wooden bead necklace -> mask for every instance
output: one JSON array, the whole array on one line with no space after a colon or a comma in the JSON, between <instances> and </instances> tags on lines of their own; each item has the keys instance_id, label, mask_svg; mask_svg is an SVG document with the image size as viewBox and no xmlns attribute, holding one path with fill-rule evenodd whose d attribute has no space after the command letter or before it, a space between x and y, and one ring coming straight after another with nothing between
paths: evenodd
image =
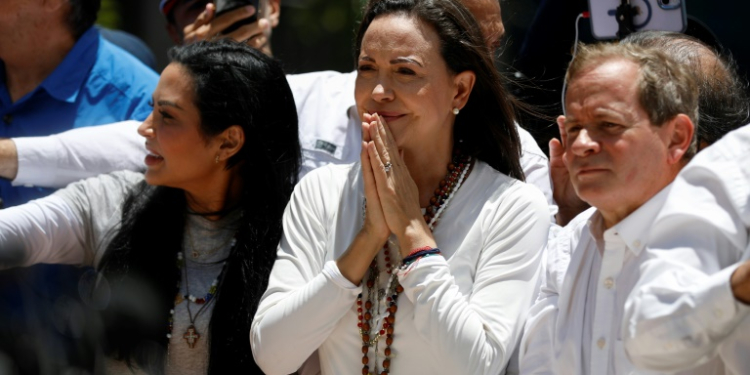
<instances>
[{"instance_id":1,"label":"wooden bead necklace","mask_svg":"<svg viewBox=\"0 0 750 375\"><path fill-rule=\"evenodd\" d=\"M362 375L368 375L378 374L378 345L381 338L385 337L385 347L381 375L387 375L390 371L394 328L398 309L397 302L400 295L404 290L398 281L395 263L391 257L388 242L383 247L385 271L390 275L385 289L378 290L380 272L376 257L370 264L367 277L363 282L366 287L366 292L358 295L356 303L358 319L357 325L362 341ZM439 185L430 201L430 205L425 209L424 219L432 232L441 214L470 171L473 163L471 156L464 156L457 149L449 165L446 177L440 181ZM374 347L374 372L370 372L369 353L370 347ZM384 296L387 315L384 319L380 317L381 302ZM364 217L367 203L363 202L363 215ZM374 316L373 312L377 312L378 317ZM363 294L367 296L363 301Z\"/></svg>"}]
</instances>

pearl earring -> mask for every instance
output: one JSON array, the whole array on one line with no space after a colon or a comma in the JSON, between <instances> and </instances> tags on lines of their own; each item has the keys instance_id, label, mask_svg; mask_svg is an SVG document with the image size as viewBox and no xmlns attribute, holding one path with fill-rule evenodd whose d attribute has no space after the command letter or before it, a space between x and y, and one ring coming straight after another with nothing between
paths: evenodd
<instances>
[{"instance_id":1,"label":"pearl earring","mask_svg":"<svg viewBox=\"0 0 750 375\"><path fill-rule=\"evenodd\" d=\"M219 159L219 155L216 155L215 159L215 163L218 164L220 160Z\"/></svg>"},{"instance_id":2,"label":"pearl earring","mask_svg":"<svg viewBox=\"0 0 750 375\"><path fill-rule=\"evenodd\" d=\"M454 115L458 115L460 111L457 107L454 107L452 111Z\"/></svg>"}]
</instances>

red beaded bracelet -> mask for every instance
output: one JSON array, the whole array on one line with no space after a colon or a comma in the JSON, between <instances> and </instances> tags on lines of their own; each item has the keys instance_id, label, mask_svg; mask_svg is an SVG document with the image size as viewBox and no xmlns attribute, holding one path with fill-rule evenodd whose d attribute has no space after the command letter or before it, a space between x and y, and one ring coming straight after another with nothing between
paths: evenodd
<instances>
[{"instance_id":1,"label":"red beaded bracelet","mask_svg":"<svg viewBox=\"0 0 750 375\"><path fill-rule=\"evenodd\" d=\"M417 253L421 251L429 250L434 249L430 246L422 246L424 247L417 248L412 250L407 256L408 257L412 256Z\"/></svg>"}]
</instances>

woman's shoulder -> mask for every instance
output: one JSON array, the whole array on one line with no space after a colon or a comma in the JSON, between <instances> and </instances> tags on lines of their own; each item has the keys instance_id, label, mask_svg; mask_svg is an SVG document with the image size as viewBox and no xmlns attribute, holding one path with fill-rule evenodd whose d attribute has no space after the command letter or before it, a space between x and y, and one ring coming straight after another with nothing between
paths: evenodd
<instances>
[{"instance_id":1,"label":"woman's shoulder","mask_svg":"<svg viewBox=\"0 0 750 375\"><path fill-rule=\"evenodd\" d=\"M340 190L345 186L354 184L360 179L360 162L350 164L330 164L313 170L306 174L299 182L297 186L297 190Z\"/></svg>"},{"instance_id":2,"label":"woman's shoulder","mask_svg":"<svg viewBox=\"0 0 750 375\"><path fill-rule=\"evenodd\" d=\"M101 175L76 182L69 185L65 188L58 191L55 194L69 201L74 202L84 200L92 202L100 201L101 203L107 202L117 204L121 203L128 194L140 183L144 181L144 176L142 173L130 171L119 171Z\"/></svg>"},{"instance_id":3,"label":"woman's shoulder","mask_svg":"<svg viewBox=\"0 0 750 375\"><path fill-rule=\"evenodd\" d=\"M486 187L489 200L507 200L511 199L543 206L547 211L547 201L542 192L535 186L531 184L511 177L494 169L485 162L479 161L474 165L478 176L476 185Z\"/></svg>"}]
</instances>

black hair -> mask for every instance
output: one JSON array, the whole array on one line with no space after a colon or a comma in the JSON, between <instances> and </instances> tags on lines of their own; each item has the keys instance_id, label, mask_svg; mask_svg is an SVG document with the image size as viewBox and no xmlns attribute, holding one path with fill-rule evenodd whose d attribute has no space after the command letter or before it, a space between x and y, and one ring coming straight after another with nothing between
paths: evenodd
<instances>
[{"instance_id":1,"label":"black hair","mask_svg":"<svg viewBox=\"0 0 750 375\"><path fill-rule=\"evenodd\" d=\"M521 150L520 139L515 124L516 101L504 88L504 79L495 69L490 52L482 37L480 28L473 16L461 3L455 0L371 0L366 7L356 40L354 59L358 61L364 35L371 23L376 17L388 14L401 13L413 16L433 27L441 40L441 54L451 72L456 73L473 70L477 78L467 103L456 118L454 125L454 140L461 143L457 145L464 154L471 155L485 162L498 171L523 181L524 175L520 163Z\"/></svg>"},{"instance_id":2,"label":"black hair","mask_svg":"<svg viewBox=\"0 0 750 375\"><path fill-rule=\"evenodd\" d=\"M711 144L720 139L723 135L748 123L750 119L750 102L747 95L747 82L739 76L735 62L729 53L724 53L723 48L719 45L715 48L694 37L677 32L655 31L642 31L631 34L620 42L659 49L680 63L689 66L691 71L695 73L699 89L697 135L698 141Z\"/></svg>"},{"instance_id":3,"label":"black hair","mask_svg":"<svg viewBox=\"0 0 750 375\"><path fill-rule=\"evenodd\" d=\"M68 16L68 24L73 35L77 41L84 32L95 24L101 4L101 0L69 0L70 6L70 12Z\"/></svg>"},{"instance_id":4,"label":"black hair","mask_svg":"<svg viewBox=\"0 0 750 375\"><path fill-rule=\"evenodd\" d=\"M219 285L209 326L209 374L244 373L260 373L252 357L249 341L250 326L261 296L265 290L282 233L281 218L297 180L301 159L296 110L291 91L279 63L247 45L227 40L200 42L170 50L171 61L189 71L195 91L195 103L201 115L201 132L208 139L232 125L241 125L245 134L245 145L227 161L227 169L236 168L244 184L239 206L242 212L235 245L229 255L224 273ZM177 252L181 251L187 207L183 190L141 184L124 202L121 228L109 246L99 266L101 273L112 288L112 299L104 314L108 352L151 373L163 373L167 344L167 323L181 273L175 265Z\"/></svg>"}]
</instances>

